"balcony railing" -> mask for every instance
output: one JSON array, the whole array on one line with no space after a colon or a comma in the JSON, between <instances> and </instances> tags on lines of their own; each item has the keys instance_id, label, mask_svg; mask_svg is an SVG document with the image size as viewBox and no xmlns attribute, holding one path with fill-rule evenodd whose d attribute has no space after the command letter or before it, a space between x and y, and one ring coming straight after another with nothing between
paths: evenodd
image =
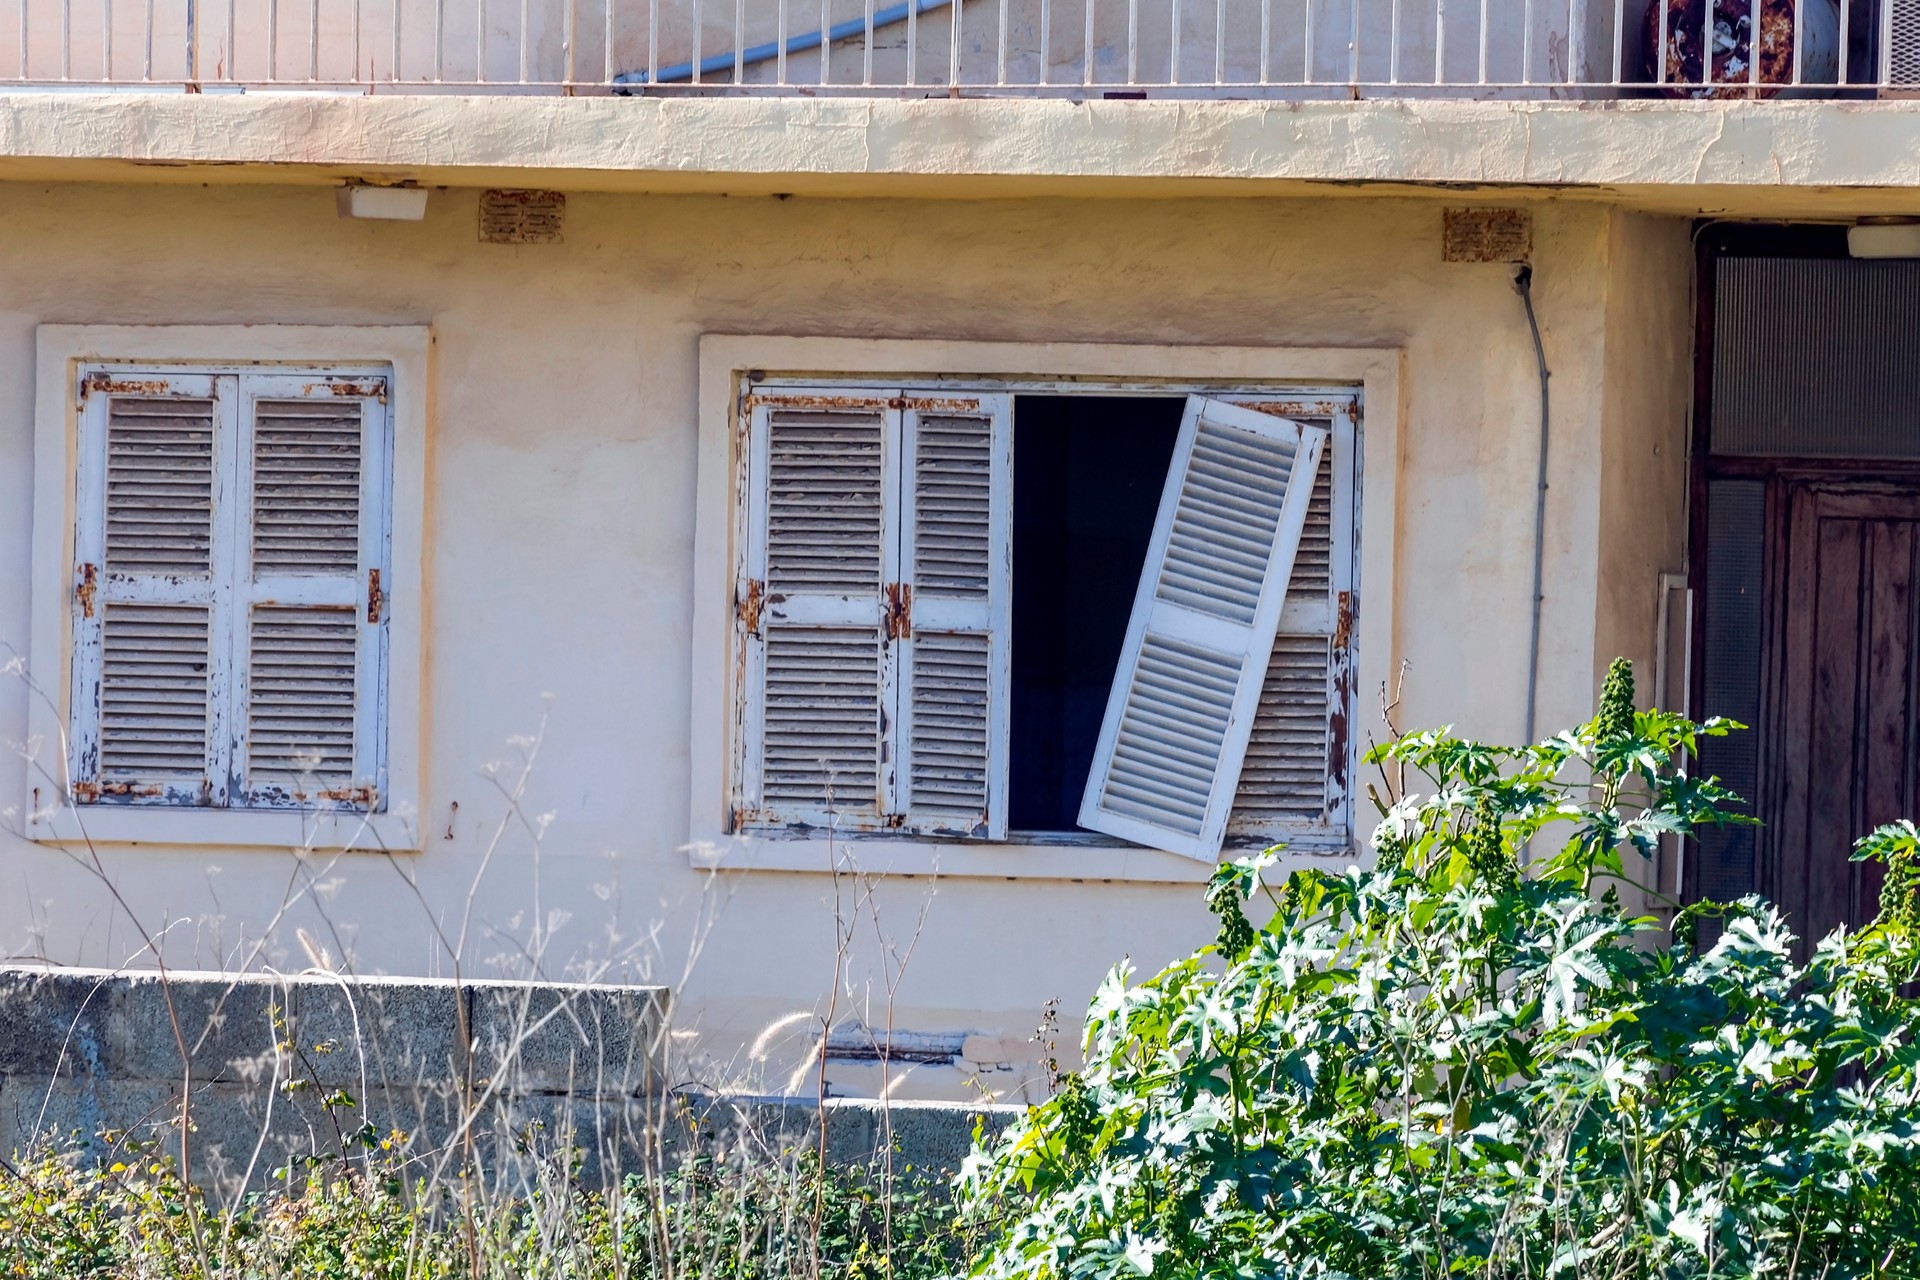
<instances>
[{"instance_id":1,"label":"balcony railing","mask_svg":"<svg viewBox=\"0 0 1920 1280\"><path fill-rule=\"evenodd\" d=\"M141 86L207 92L303 88L352 92L496 92L1356 98L1368 97L1855 96L1920 84L1920 0L1047 0L0 0L0 87Z\"/></svg>"}]
</instances>

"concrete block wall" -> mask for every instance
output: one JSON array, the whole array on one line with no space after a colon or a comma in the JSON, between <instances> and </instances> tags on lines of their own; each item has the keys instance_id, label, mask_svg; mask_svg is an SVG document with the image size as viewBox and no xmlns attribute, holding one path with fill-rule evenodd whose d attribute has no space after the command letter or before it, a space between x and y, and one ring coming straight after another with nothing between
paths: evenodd
<instances>
[{"instance_id":1,"label":"concrete block wall","mask_svg":"<svg viewBox=\"0 0 1920 1280\"><path fill-rule=\"evenodd\" d=\"M284 1180L303 1181L311 1164L383 1150L404 1150L424 1175L478 1166L508 1187L528 1173L527 1160L574 1149L589 1183L612 1179L681 1140L746 1133L773 1154L815 1149L825 1123L827 1159L845 1165L876 1163L892 1151L894 1170L938 1177L956 1171L978 1133L996 1135L1020 1113L1021 1107L689 1095L662 1087L669 995L660 987L382 978L174 973L0 967L0 1153L19 1153L39 1141L70 1141L101 1158L132 1134L177 1151L180 1098L187 1092L192 1175L226 1196Z\"/></svg>"}]
</instances>

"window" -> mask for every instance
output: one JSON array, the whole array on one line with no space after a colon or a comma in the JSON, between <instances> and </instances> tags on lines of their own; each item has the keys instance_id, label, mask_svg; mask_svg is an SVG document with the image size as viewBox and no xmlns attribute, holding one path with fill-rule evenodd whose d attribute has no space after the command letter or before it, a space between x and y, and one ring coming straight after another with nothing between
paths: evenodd
<instances>
[{"instance_id":1,"label":"window","mask_svg":"<svg viewBox=\"0 0 1920 1280\"><path fill-rule=\"evenodd\" d=\"M385 803L385 672L391 456L390 369L375 367L221 371L98 365L80 369L72 607L71 791L77 804L378 811Z\"/></svg>"},{"instance_id":2,"label":"window","mask_svg":"<svg viewBox=\"0 0 1920 1280\"><path fill-rule=\"evenodd\" d=\"M735 642L742 660L730 820L733 830L804 835L820 829L1000 841L1116 837L1211 860L1224 842L1347 843L1347 722L1351 690L1358 396L1349 389L1302 395L1210 388L1205 395L978 386L757 385L740 404L745 440L736 533Z\"/></svg>"}]
</instances>

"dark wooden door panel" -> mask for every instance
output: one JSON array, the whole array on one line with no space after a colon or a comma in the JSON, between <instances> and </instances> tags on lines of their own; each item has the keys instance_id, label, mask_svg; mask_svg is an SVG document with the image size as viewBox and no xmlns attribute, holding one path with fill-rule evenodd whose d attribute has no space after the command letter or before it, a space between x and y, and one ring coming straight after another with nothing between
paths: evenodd
<instances>
[{"instance_id":1,"label":"dark wooden door panel","mask_svg":"<svg viewBox=\"0 0 1920 1280\"><path fill-rule=\"evenodd\" d=\"M1916 579L1920 574L1920 496L1865 483L1789 483L1777 504L1775 613L1767 717L1771 765L1762 795L1764 888L1786 912L1805 941L1817 940L1842 923L1862 925L1875 910L1881 872L1876 865L1850 862L1852 842L1875 826L1912 812L1915 797L1916 669L1920 667L1920 614L1916 613Z\"/></svg>"}]
</instances>

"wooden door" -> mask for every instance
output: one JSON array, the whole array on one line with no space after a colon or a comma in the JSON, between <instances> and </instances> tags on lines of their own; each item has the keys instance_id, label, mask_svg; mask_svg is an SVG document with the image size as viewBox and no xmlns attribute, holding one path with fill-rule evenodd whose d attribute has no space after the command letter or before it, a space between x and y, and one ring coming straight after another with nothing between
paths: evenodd
<instances>
[{"instance_id":1,"label":"wooden door","mask_svg":"<svg viewBox=\"0 0 1920 1280\"><path fill-rule=\"evenodd\" d=\"M1785 910L1806 951L1842 922L1858 927L1875 915L1882 872L1878 864L1850 862L1852 843L1875 826L1916 812L1917 676L1920 667L1920 490L1860 480L1827 479L1787 481L1776 492L1773 547L1776 570L1766 704L1767 766L1758 808L1764 821L1761 889Z\"/></svg>"}]
</instances>

